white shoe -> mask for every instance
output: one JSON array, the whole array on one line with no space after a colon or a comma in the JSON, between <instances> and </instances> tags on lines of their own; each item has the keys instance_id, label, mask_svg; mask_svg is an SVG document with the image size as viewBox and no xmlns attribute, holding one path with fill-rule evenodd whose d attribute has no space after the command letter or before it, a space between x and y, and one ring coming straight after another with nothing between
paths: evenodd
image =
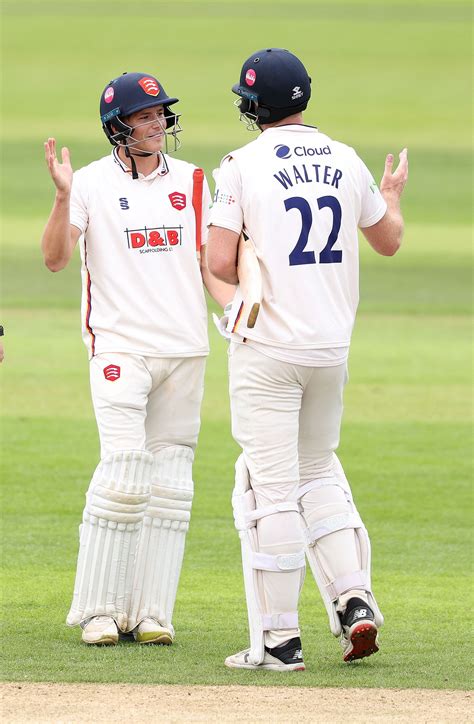
<instances>
[{"instance_id":1,"label":"white shoe","mask_svg":"<svg viewBox=\"0 0 474 724\"><path fill-rule=\"evenodd\" d=\"M261 669L275 671L301 671L306 670L302 656L301 643L300 637L295 637L282 646L271 648L265 647L264 660L259 664L253 664L249 662L249 657L250 649L245 650L226 658L225 665L230 668L251 669Z\"/></svg>"},{"instance_id":2,"label":"white shoe","mask_svg":"<svg viewBox=\"0 0 474 724\"><path fill-rule=\"evenodd\" d=\"M118 643L119 635L117 626L113 618L108 616L94 616L87 623L83 625L82 638L83 642L90 645L114 645Z\"/></svg>"},{"instance_id":3,"label":"white shoe","mask_svg":"<svg viewBox=\"0 0 474 724\"><path fill-rule=\"evenodd\" d=\"M170 626L169 628L161 625L158 621L152 618L145 618L140 623L133 633L136 641L141 644L153 644L172 645L174 638L174 629Z\"/></svg>"}]
</instances>

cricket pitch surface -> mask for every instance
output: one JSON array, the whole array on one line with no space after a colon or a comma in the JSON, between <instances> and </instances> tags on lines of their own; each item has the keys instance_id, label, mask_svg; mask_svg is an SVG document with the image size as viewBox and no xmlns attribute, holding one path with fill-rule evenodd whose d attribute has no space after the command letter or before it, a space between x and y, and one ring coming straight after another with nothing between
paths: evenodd
<instances>
[{"instance_id":1,"label":"cricket pitch surface","mask_svg":"<svg viewBox=\"0 0 474 724\"><path fill-rule=\"evenodd\" d=\"M421 723L472 722L471 692L455 690L403 689L361 689L239 686L180 686L103 684L4 683L0 685L2 721L6 724L12 722L154 722L265 722L278 723L297 722L301 724L320 722L326 724L350 721L357 724L368 722L401 722Z\"/></svg>"}]
</instances>

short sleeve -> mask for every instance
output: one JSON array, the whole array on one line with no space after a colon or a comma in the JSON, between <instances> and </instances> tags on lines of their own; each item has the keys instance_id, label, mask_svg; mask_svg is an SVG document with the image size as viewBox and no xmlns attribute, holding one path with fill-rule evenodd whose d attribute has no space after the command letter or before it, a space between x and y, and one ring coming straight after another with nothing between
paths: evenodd
<instances>
[{"instance_id":1,"label":"short sleeve","mask_svg":"<svg viewBox=\"0 0 474 724\"><path fill-rule=\"evenodd\" d=\"M360 166L361 188L361 211L358 226L361 228L369 227L377 223L384 215L387 209L387 205L381 194L375 181L369 170L361 159L358 158Z\"/></svg>"},{"instance_id":2,"label":"short sleeve","mask_svg":"<svg viewBox=\"0 0 474 724\"><path fill-rule=\"evenodd\" d=\"M86 175L83 169L76 171L73 176L73 180L70 203L70 224L75 226L84 234L87 228L89 220L88 207L88 190L86 180Z\"/></svg>"},{"instance_id":3,"label":"short sleeve","mask_svg":"<svg viewBox=\"0 0 474 724\"><path fill-rule=\"evenodd\" d=\"M219 226L233 231L240 234L243 226L243 214L241 201L242 191L242 186L240 172L237 163L231 154L223 158L223 160L217 173L215 193L209 220L209 225Z\"/></svg>"},{"instance_id":4,"label":"short sleeve","mask_svg":"<svg viewBox=\"0 0 474 724\"><path fill-rule=\"evenodd\" d=\"M212 204L211 195L208 183L206 177L204 176L203 184L202 207L202 227L201 234L202 244L207 243L208 228L209 222L210 211Z\"/></svg>"}]
</instances>

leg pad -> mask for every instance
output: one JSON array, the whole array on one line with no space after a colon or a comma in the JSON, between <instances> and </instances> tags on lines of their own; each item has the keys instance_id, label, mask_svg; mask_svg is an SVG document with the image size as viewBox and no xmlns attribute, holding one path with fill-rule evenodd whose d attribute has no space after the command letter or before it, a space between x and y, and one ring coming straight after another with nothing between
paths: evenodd
<instances>
[{"instance_id":1,"label":"leg pad","mask_svg":"<svg viewBox=\"0 0 474 724\"><path fill-rule=\"evenodd\" d=\"M136 549L139 533L150 495L150 485L153 457L144 450L117 451L100 462L94 474L87 493L82 525L80 527L80 544L73 600L67 620L68 625L74 626L93 616L104 615L113 617L121 631L126 629L131 596Z\"/></svg>"},{"instance_id":2,"label":"leg pad","mask_svg":"<svg viewBox=\"0 0 474 724\"><path fill-rule=\"evenodd\" d=\"M146 510L139 542L132 600L129 628L133 628L146 618L154 618L163 626L172 629L172 618L184 553L186 534L189 527L193 494L192 466L194 455L193 450L186 446L170 446L156 453L153 471L150 502Z\"/></svg>"},{"instance_id":3,"label":"leg pad","mask_svg":"<svg viewBox=\"0 0 474 724\"><path fill-rule=\"evenodd\" d=\"M340 614L344 609L348 599L352 596L362 597L373 610L377 627L383 625L383 618L371 590L370 562L371 554L369 536L354 503L349 485L338 459L334 456L333 474L325 478L316 479L302 486L300 490L300 504L305 524L306 554L313 574L327 609L331 631L336 637L342 633Z\"/></svg>"}]
</instances>

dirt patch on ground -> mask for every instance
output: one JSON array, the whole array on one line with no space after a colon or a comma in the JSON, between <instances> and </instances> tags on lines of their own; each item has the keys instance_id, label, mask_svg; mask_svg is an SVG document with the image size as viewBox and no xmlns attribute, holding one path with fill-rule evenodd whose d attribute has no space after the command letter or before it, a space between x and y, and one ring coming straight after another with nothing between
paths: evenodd
<instances>
[{"instance_id":1,"label":"dirt patch on ground","mask_svg":"<svg viewBox=\"0 0 474 724\"><path fill-rule=\"evenodd\" d=\"M21 683L0 684L2 721L6 724L12 722L155 722L272 722L295 722L299 724L313 722L332 724L340 722L408 722L417 723L472 722L471 695L466 691L362 689L224 686L170 686Z\"/></svg>"}]
</instances>

